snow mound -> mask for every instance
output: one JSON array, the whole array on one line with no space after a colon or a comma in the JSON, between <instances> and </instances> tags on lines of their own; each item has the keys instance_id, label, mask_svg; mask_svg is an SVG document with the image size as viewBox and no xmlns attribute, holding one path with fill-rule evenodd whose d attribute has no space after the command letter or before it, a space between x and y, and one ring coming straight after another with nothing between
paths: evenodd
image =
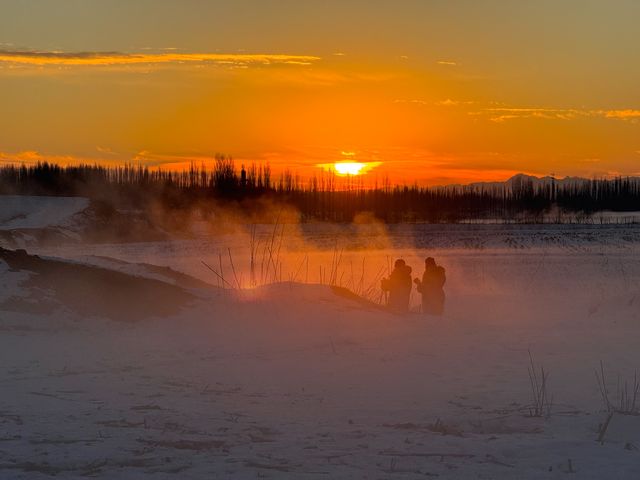
<instances>
[{"instance_id":1,"label":"snow mound","mask_svg":"<svg viewBox=\"0 0 640 480\"><path fill-rule=\"evenodd\" d=\"M270 310L283 308L282 317L304 318L307 323L314 319L322 323L334 320L326 318L337 315L342 316L342 323L349 323L358 322L362 320L371 321L373 313L383 312L384 316L391 315L383 306L361 297L346 288L319 284L308 284L287 281L268 284L254 288L229 290L234 300L239 303L255 303L267 305ZM274 318L268 318L270 322Z\"/></svg>"},{"instance_id":2,"label":"snow mound","mask_svg":"<svg viewBox=\"0 0 640 480\"><path fill-rule=\"evenodd\" d=\"M146 318L171 316L176 314L195 300L195 296L183 288L160 280L131 275L123 272L85 264L69 262L61 259L45 258L29 254L24 250L13 251L0 248L0 260L2 280L13 294L4 299L0 296L0 310L44 314L56 311L67 311L81 317L100 317L118 321L135 322Z\"/></svg>"},{"instance_id":3,"label":"snow mound","mask_svg":"<svg viewBox=\"0 0 640 480\"><path fill-rule=\"evenodd\" d=\"M215 289L216 287L208 283L168 267L142 262L138 262L134 263L106 256L94 255L87 255L64 260L70 263L81 265L93 266L116 271L129 275L152 279L160 281L188 289ZM46 258L55 259L55 257L43 257Z\"/></svg>"},{"instance_id":4,"label":"snow mound","mask_svg":"<svg viewBox=\"0 0 640 480\"><path fill-rule=\"evenodd\" d=\"M69 222L72 216L86 209L89 205L89 199L81 197L22 196L2 195L0 199L0 230L43 228L53 226L61 226Z\"/></svg>"}]
</instances>

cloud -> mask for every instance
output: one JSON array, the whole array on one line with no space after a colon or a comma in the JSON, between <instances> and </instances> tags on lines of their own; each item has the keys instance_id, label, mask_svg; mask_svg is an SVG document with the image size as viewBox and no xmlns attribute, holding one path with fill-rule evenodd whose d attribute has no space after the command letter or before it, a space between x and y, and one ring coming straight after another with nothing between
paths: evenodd
<instances>
[{"instance_id":1,"label":"cloud","mask_svg":"<svg viewBox=\"0 0 640 480\"><path fill-rule=\"evenodd\" d=\"M531 119L562 120L566 121L581 118L595 118L628 121L634 123L640 121L640 109L625 109L609 110L566 108L542 107L525 107L511 106L498 102L481 102L470 100L457 100L448 98L440 101L430 101L418 99L396 99L393 103L404 104L411 104L425 106L452 107L462 107L473 105L477 106L472 110L465 111L467 115L486 117L492 122L501 123L511 120Z\"/></svg>"},{"instance_id":2,"label":"cloud","mask_svg":"<svg viewBox=\"0 0 640 480\"><path fill-rule=\"evenodd\" d=\"M490 120L498 123L513 119L531 118L548 119L569 120L581 116L591 116L592 112L587 110L568 109L542 108L535 107L531 108L516 108L502 107L500 108L489 108L484 110L490 114Z\"/></svg>"},{"instance_id":3,"label":"cloud","mask_svg":"<svg viewBox=\"0 0 640 480\"><path fill-rule=\"evenodd\" d=\"M640 110L632 109L626 109L622 110L611 110L604 112L605 117L608 118L629 119L638 118L640 117Z\"/></svg>"},{"instance_id":4,"label":"cloud","mask_svg":"<svg viewBox=\"0 0 640 480\"><path fill-rule=\"evenodd\" d=\"M46 162L64 165L71 163L93 163L95 159L76 157L69 155L47 155L34 150L24 150L26 151L14 152L0 152L0 164L21 164L29 165Z\"/></svg>"},{"instance_id":5,"label":"cloud","mask_svg":"<svg viewBox=\"0 0 640 480\"><path fill-rule=\"evenodd\" d=\"M479 103L475 101L461 100L453 100L449 98L444 100L434 101L430 101L418 99L398 99L394 100L394 103L403 103L421 105L431 105L443 107L454 107L475 104Z\"/></svg>"},{"instance_id":6,"label":"cloud","mask_svg":"<svg viewBox=\"0 0 640 480\"><path fill-rule=\"evenodd\" d=\"M429 102L424 100L416 99L397 99L393 102L401 104L405 103L410 104L425 105L429 105Z\"/></svg>"},{"instance_id":7,"label":"cloud","mask_svg":"<svg viewBox=\"0 0 640 480\"><path fill-rule=\"evenodd\" d=\"M121 155L109 148L95 147L99 154L95 155L90 154L86 155L53 154L45 153L34 150L28 150L16 152L0 152L0 164L32 165L46 162L61 165L97 164L106 165L122 164L131 162L152 168L162 168L179 170L188 168L193 163L199 165L211 162L214 157L202 155L187 155L161 154L144 150L132 155L128 154Z\"/></svg>"},{"instance_id":8,"label":"cloud","mask_svg":"<svg viewBox=\"0 0 640 480\"><path fill-rule=\"evenodd\" d=\"M460 102L455 100L447 99L443 101L436 102L437 105L444 106L456 106L460 104Z\"/></svg>"},{"instance_id":9,"label":"cloud","mask_svg":"<svg viewBox=\"0 0 640 480\"><path fill-rule=\"evenodd\" d=\"M299 65L309 65L319 60L318 56L280 54L210 53L180 53L173 51L165 51L161 53L88 52L35 51L25 50L5 50L0 50L0 64L5 63L16 65L45 67L46 66L101 66L124 65L157 64L176 64L225 65L238 66L284 64Z\"/></svg>"},{"instance_id":10,"label":"cloud","mask_svg":"<svg viewBox=\"0 0 640 480\"><path fill-rule=\"evenodd\" d=\"M472 101L454 100L447 98L446 100L440 101L435 102L435 105L439 106L443 106L450 107L464 105L471 105L476 103L478 102Z\"/></svg>"},{"instance_id":11,"label":"cloud","mask_svg":"<svg viewBox=\"0 0 640 480\"><path fill-rule=\"evenodd\" d=\"M194 163L198 165L213 161L213 156L195 155L180 155L157 153L145 150L143 150L136 153L133 157L133 161L149 167L165 167L171 169L180 169L187 168L190 164Z\"/></svg>"},{"instance_id":12,"label":"cloud","mask_svg":"<svg viewBox=\"0 0 640 480\"><path fill-rule=\"evenodd\" d=\"M636 122L640 117L640 110L631 109L611 110L575 109L552 108L532 107L500 107L498 108L489 108L485 109L481 112L469 112L476 115L482 113L489 115L491 121L500 123L509 120L534 118L556 120L570 120L581 117L612 119L631 121Z\"/></svg>"},{"instance_id":13,"label":"cloud","mask_svg":"<svg viewBox=\"0 0 640 480\"><path fill-rule=\"evenodd\" d=\"M440 60L436 63L440 65L451 66L458 66L458 63L454 61L446 60Z\"/></svg>"},{"instance_id":14,"label":"cloud","mask_svg":"<svg viewBox=\"0 0 640 480\"><path fill-rule=\"evenodd\" d=\"M111 155L117 155L117 152L113 151L111 148L107 147L96 146L96 150L101 153Z\"/></svg>"}]
</instances>

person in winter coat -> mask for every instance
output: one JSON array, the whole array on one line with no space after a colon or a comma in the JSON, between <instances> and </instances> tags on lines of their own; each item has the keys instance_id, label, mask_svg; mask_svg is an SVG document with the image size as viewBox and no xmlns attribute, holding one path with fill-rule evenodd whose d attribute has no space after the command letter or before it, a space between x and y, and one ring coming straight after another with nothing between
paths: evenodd
<instances>
[{"instance_id":1,"label":"person in winter coat","mask_svg":"<svg viewBox=\"0 0 640 480\"><path fill-rule=\"evenodd\" d=\"M418 292L422 295L422 312L427 314L436 315L442 315L444 311L445 294L443 288L446 281L445 269L441 266L438 266L433 257L428 257L425 261L425 270L422 279L417 278L413 281L416 283Z\"/></svg>"},{"instance_id":2,"label":"person in winter coat","mask_svg":"<svg viewBox=\"0 0 640 480\"><path fill-rule=\"evenodd\" d=\"M410 296L412 287L411 282L411 276L412 270L410 266L407 266L404 260L399 259L395 261L394 268L389 277L382 279L381 286L382 290L389 293L387 304L388 309L396 313L408 313Z\"/></svg>"}]
</instances>

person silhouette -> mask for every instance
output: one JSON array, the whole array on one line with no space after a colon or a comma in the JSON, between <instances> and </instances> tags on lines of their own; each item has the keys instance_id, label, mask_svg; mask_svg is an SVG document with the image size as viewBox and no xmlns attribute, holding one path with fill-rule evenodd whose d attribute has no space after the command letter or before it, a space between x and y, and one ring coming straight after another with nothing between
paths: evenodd
<instances>
[{"instance_id":1,"label":"person silhouette","mask_svg":"<svg viewBox=\"0 0 640 480\"><path fill-rule=\"evenodd\" d=\"M391 311L397 313L408 313L411 290L411 274L412 270L410 266L406 265L405 261L401 259L397 259L394 264L394 268L389 277L382 279L381 284L382 290L389 293L387 304L387 308Z\"/></svg>"},{"instance_id":2,"label":"person silhouette","mask_svg":"<svg viewBox=\"0 0 640 480\"><path fill-rule=\"evenodd\" d=\"M436 315L442 315L444 311L445 295L443 288L446 281L445 269L441 266L437 265L433 257L429 257L425 259L425 270L421 279L417 278L413 281L417 284L417 290L422 296L422 312L427 314Z\"/></svg>"}]
</instances>

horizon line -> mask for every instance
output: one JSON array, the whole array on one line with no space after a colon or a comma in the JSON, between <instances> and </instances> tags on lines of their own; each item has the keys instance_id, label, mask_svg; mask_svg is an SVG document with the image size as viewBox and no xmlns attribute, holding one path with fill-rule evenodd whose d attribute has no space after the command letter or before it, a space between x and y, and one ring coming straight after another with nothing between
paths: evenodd
<instances>
[{"instance_id":1,"label":"horizon line","mask_svg":"<svg viewBox=\"0 0 640 480\"><path fill-rule=\"evenodd\" d=\"M512 180L518 177L523 177L535 180L546 180L561 182L570 180L579 181L600 181L629 180L640 181L640 174L620 174L590 177L569 175L558 177L549 174L541 176L523 171L518 172L503 180L492 180L474 181L466 183L449 183L426 185L420 185L418 181L411 183L393 181L388 173L381 176L377 174L367 173L356 175L338 173L334 170L321 169L317 175L309 175L305 177L296 173L295 169L285 168L280 170L274 178L274 185L280 180L289 177L296 179L297 183L308 186L312 184L313 180L329 177L338 181L366 189L379 188L387 186L396 187L416 187L428 189L449 188L477 186L493 186L506 185ZM115 170L123 168L130 168L179 173L186 173L195 167L195 171L199 174L203 171L209 174L214 172L215 166L193 161L181 168L166 168L166 165L150 165L134 161L115 164L96 161L92 162L77 161L77 163L64 165L58 162L44 159L32 162L4 160L0 157L0 170L8 167L19 168L32 168L45 165L66 170L76 168L99 168L109 170ZM272 173L270 161L253 161L248 164L268 168L270 173ZM245 163L241 163L242 167L238 169L234 167L234 174L239 178L243 168L247 171ZM215 156L210 159L215 162ZM234 160L231 156L226 157ZM371 180L372 175L376 176Z\"/></svg>"}]
</instances>

